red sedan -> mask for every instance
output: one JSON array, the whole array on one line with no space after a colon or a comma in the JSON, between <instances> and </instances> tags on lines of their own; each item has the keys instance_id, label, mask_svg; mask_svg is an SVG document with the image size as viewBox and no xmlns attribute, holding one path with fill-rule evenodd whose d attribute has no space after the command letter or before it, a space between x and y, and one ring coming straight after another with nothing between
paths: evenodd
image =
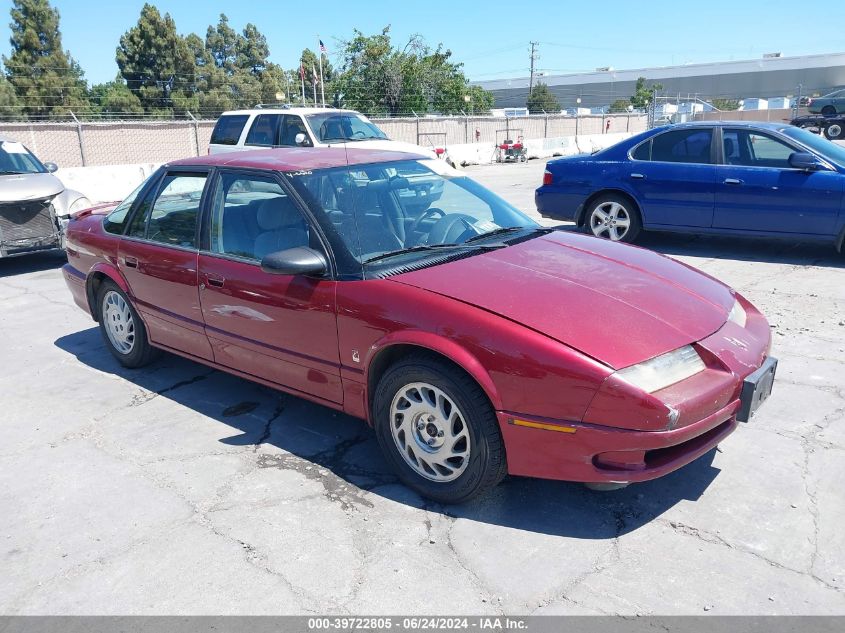
<instances>
[{"instance_id":1,"label":"red sedan","mask_svg":"<svg viewBox=\"0 0 845 633\"><path fill-rule=\"evenodd\" d=\"M775 368L767 320L749 302L721 283L682 264L646 250L540 226L489 191L438 161L396 152L286 149L219 155L176 162L162 168L120 204L77 213L68 227L64 276L77 304L98 321L108 349L126 367L140 367L162 349L368 420L385 455L402 480L425 496L444 502L462 502L495 485L508 473L613 486L653 479L685 465L716 446L770 394Z\"/></svg>"}]
</instances>

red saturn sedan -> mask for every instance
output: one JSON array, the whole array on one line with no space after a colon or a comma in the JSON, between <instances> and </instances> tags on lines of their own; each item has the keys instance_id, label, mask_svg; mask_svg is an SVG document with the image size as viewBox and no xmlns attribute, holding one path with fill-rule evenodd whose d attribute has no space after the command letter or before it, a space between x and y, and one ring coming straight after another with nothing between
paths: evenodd
<instances>
[{"instance_id":1,"label":"red saturn sedan","mask_svg":"<svg viewBox=\"0 0 845 633\"><path fill-rule=\"evenodd\" d=\"M769 396L776 367L767 320L745 299L721 283L678 262L646 250L541 226L483 187L440 162L405 153L352 149L282 149L194 158L165 165L119 205L85 210L69 222L64 276L77 304L99 322L105 344L122 365L139 368L162 349L368 420L387 459L404 482L426 497L445 502L462 502L497 484L507 474L567 480L609 487L652 479L676 470L717 446Z\"/></svg>"}]
</instances>

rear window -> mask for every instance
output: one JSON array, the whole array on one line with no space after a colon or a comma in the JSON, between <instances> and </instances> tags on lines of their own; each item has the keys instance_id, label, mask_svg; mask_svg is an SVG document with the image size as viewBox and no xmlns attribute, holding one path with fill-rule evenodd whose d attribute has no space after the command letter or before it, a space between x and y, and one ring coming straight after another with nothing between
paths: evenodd
<instances>
[{"instance_id":1,"label":"rear window","mask_svg":"<svg viewBox=\"0 0 845 633\"><path fill-rule=\"evenodd\" d=\"M239 139L243 129L249 117L248 115L231 115L227 116L221 116L217 122L213 131L210 142L211 144L226 145L236 145Z\"/></svg>"}]
</instances>

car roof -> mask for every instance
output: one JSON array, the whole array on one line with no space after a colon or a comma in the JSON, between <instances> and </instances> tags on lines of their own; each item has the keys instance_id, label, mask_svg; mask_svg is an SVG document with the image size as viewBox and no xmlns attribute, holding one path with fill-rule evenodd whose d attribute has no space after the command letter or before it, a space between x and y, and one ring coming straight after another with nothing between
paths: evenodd
<instances>
[{"instance_id":1,"label":"car roof","mask_svg":"<svg viewBox=\"0 0 845 633\"><path fill-rule=\"evenodd\" d=\"M252 151L242 151L228 152L199 157L188 158L171 162L167 166L208 166L249 168L285 172L308 170L407 160L426 160L430 158L419 154L401 151L335 147L325 148L277 148Z\"/></svg>"},{"instance_id":2,"label":"car roof","mask_svg":"<svg viewBox=\"0 0 845 633\"><path fill-rule=\"evenodd\" d=\"M710 127L727 126L734 127L763 128L773 130L779 130L789 125L788 121L776 122L753 121L731 120L719 120L715 121L700 121L686 122L665 126L665 129L677 129L703 127Z\"/></svg>"},{"instance_id":3,"label":"car roof","mask_svg":"<svg viewBox=\"0 0 845 633\"><path fill-rule=\"evenodd\" d=\"M303 115L325 113L352 113L359 114L357 111L345 109L314 107L297 107L270 106L258 108L235 110L223 112L220 116L239 115L246 115L270 113L303 114Z\"/></svg>"}]
</instances>

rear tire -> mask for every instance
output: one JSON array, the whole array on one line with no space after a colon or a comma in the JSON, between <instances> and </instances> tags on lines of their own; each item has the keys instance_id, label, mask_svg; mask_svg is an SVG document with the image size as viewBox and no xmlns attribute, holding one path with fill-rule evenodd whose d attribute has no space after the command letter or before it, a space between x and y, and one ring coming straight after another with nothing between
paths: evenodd
<instances>
[{"instance_id":1,"label":"rear tire","mask_svg":"<svg viewBox=\"0 0 845 633\"><path fill-rule=\"evenodd\" d=\"M616 194L604 194L593 200L585 211L584 220L584 227L594 236L621 242L631 243L636 239L642 228L641 218L638 211L633 203L629 198Z\"/></svg>"},{"instance_id":2,"label":"rear tire","mask_svg":"<svg viewBox=\"0 0 845 633\"><path fill-rule=\"evenodd\" d=\"M109 351L125 368L137 368L148 365L160 352L149 344L145 327L137 312L124 292L113 281L103 281L98 289L97 298L97 314L101 333Z\"/></svg>"},{"instance_id":3,"label":"rear tire","mask_svg":"<svg viewBox=\"0 0 845 633\"><path fill-rule=\"evenodd\" d=\"M825 137L830 140L836 140L842 138L845 134L843 134L843 128L842 124L834 123L824 128L823 133Z\"/></svg>"},{"instance_id":4,"label":"rear tire","mask_svg":"<svg viewBox=\"0 0 845 633\"><path fill-rule=\"evenodd\" d=\"M373 417L376 436L384 456L403 483L425 497L446 504L461 503L477 496L498 484L507 473L505 449L494 410L482 389L467 375L453 366L424 354L415 354L396 363L387 370L379 382L374 396Z\"/></svg>"},{"instance_id":5,"label":"rear tire","mask_svg":"<svg viewBox=\"0 0 845 633\"><path fill-rule=\"evenodd\" d=\"M827 105L822 108L821 113L825 116L830 116L834 115L838 112L837 111L835 107L831 105Z\"/></svg>"}]
</instances>

